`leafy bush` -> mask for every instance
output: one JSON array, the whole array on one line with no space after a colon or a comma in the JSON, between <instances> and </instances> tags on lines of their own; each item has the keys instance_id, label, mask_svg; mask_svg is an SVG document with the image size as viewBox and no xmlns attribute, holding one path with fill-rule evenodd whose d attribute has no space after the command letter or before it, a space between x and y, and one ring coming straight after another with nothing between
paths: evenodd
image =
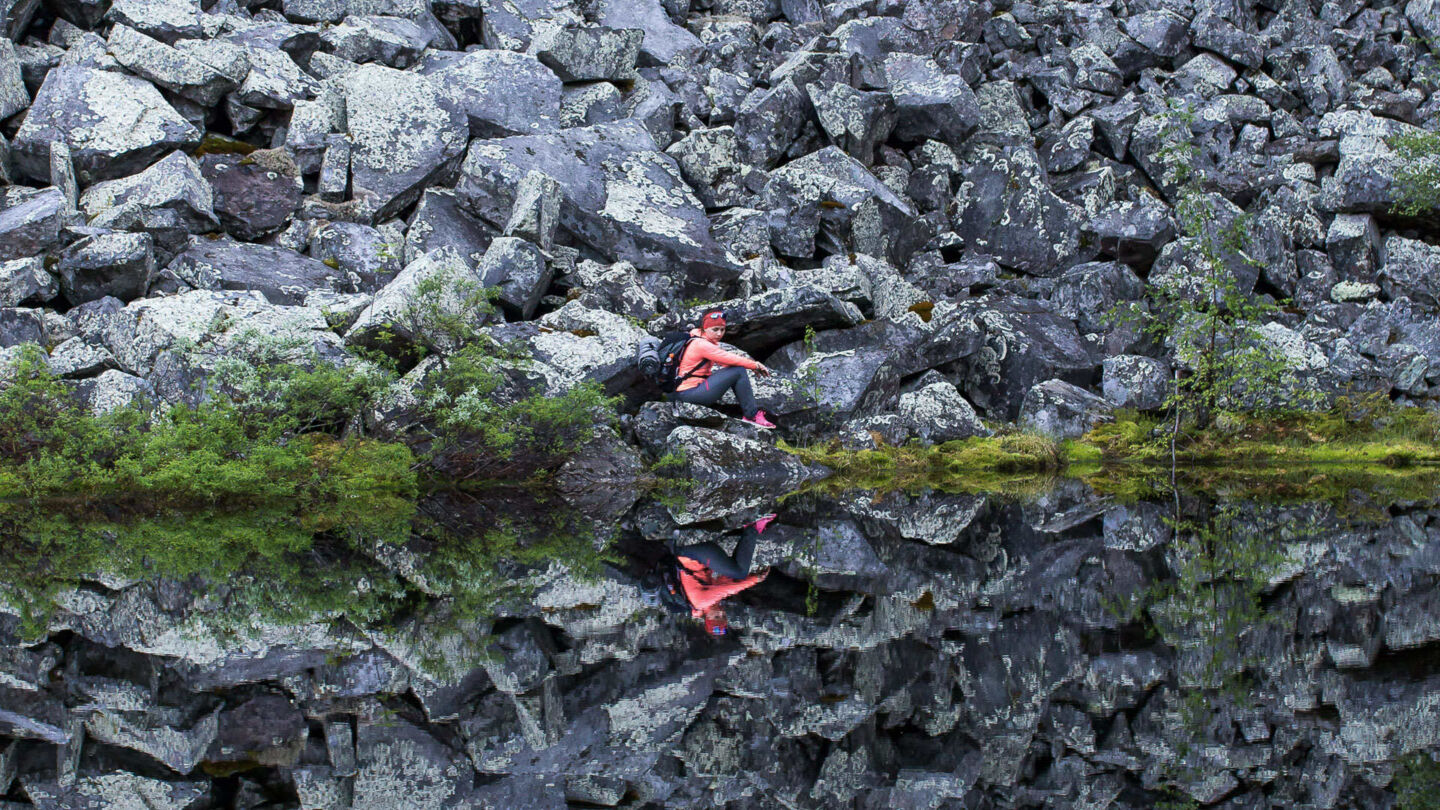
<instances>
[{"instance_id":1,"label":"leafy bush","mask_svg":"<svg viewBox=\"0 0 1440 810\"><path fill-rule=\"evenodd\" d=\"M1399 161L1393 186L1394 198L1392 212L1401 216L1414 217L1432 213L1440 204L1440 133L1426 132L1409 132L1389 138L1388 143Z\"/></svg>"}]
</instances>

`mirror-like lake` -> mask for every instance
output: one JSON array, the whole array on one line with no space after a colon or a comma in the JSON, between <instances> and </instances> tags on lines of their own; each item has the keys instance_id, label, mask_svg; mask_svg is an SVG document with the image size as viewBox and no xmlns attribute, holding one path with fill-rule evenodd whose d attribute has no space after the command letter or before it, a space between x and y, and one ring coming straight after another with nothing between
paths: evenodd
<instances>
[{"instance_id":1,"label":"mirror-like lake","mask_svg":"<svg viewBox=\"0 0 1440 810\"><path fill-rule=\"evenodd\" d=\"M0 807L274 808L853 807L873 808L1434 807L1440 772L1440 501L1376 501L1362 492L1331 502L1268 502L1210 494L1125 503L1067 479L1035 496L859 492L795 495L732 519L677 528L664 501L644 501L617 519L576 513L562 503L515 493L447 494L306 515L303 505L244 513L154 514L9 502L0 513L7 539L0 610L0 799ZM684 577L707 554L709 579L693 587ZM665 584L680 583L681 607Z\"/></svg>"}]
</instances>

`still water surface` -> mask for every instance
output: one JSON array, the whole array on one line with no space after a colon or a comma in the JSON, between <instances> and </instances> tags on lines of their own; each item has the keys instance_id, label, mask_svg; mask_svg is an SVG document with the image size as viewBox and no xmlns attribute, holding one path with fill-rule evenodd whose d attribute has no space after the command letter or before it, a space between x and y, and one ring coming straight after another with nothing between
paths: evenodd
<instances>
[{"instance_id":1,"label":"still water surface","mask_svg":"<svg viewBox=\"0 0 1440 810\"><path fill-rule=\"evenodd\" d=\"M749 518L678 528L663 503L641 503L618 521L592 519L536 497L449 495L307 515L303 504L244 514L141 515L7 504L0 618L0 798L43 807L125 807L119 796L145 796L148 807L781 807L1421 807L1435 800L1440 705L1440 501L1375 502L1358 491L1340 502L1267 502L1193 494L1158 502L1122 503L1068 480L1022 500L988 495L854 493L786 498L754 547L753 570L770 576L720 603L729 632L709 635L700 620L660 607L642 584L672 549L713 541L731 552Z\"/></svg>"}]
</instances>

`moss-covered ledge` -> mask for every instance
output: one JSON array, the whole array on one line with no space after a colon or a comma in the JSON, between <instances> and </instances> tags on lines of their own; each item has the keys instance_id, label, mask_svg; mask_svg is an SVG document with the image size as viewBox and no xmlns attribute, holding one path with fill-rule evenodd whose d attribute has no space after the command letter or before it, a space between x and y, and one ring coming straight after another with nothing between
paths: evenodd
<instances>
[{"instance_id":1,"label":"moss-covered ledge","mask_svg":"<svg viewBox=\"0 0 1440 810\"><path fill-rule=\"evenodd\" d=\"M1175 431L1163 418L1125 410L1079 439L1060 441L1010 428L993 436L926 446L916 443L860 451L843 449L837 441L802 446L780 445L804 460L830 468L834 474L816 485L819 489L932 490L1018 494L1043 490L1058 476L1084 479L1100 492L1127 499L1153 497L1180 488L1313 499L1340 499L1359 488L1399 498L1429 498L1440 488L1440 415L1423 409L1398 407L1371 398L1340 401L1328 411L1273 414L1222 414L1206 428Z\"/></svg>"}]
</instances>

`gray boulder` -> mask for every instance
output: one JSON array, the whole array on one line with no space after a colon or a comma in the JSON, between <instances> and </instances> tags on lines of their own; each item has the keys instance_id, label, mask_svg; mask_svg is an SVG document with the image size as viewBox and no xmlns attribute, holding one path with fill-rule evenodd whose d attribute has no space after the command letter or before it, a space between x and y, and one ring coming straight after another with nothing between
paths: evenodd
<instances>
[{"instance_id":1,"label":"gray boulder","mask_svg":"<svg viewBox=\"0 0 1440 810\"><path fill-rule=\"evenodd\" d=\"M402 269L403 243L393 234L387 234L368 226L354 223L336 222L323 226L312 237L309 249L310 257L348 277L352 275L359 280L358 288L363 292L372 292L384 286Z\"/></svg>"},{"instance_id":2,"label":"gray boulder","mask_svg":"<svg viewBox=\"0 0 1440 810\"><path fill-rule=\"evenodd\" d=\"M357 63L377 62L398 69L411 67L430 43L431 35L413 21L397 17L370 15L353 15L345 17L341 24L324 30L320 35L322 47L336 56Z\"/></svg>"},{"instance_id":3,"label":"gray boulder","mask_svg":"<svg viewBox=\"0 0 1440 810\"><path fill-rule=\"evenodd\" d=\"M656 297L640 285L634 266L624 262L607 266L586 260L579 263L574 273L567 280L580 292L576 299L585 307L613 312L626 317L647 320L655 316L660 307Z\"/></svg>"},{"instance_id":4,"label":"gray boulder","mask_svg":"<svg viewBox=\"0 0 1440 810\"><path fill-rule=\"evenodd\" d=\"M184 153L174 152L138 174L120 179L96 184L88 189L79 199L79 209L88 217L90 226L147 232L154 238L157 249L166 256L182 248L193 234L214 231L219 223L213 211L213 193L198 164Z\"/></svg>"},{"instance_id":5,"label":"gray boulder","mask_svg":"<svg viewBox=\"0 0 1440 810\"><path fill-rule=\"evenodd\" d=\"M523 238L535 244L543 251L551 250L558 225L562 197L559 182L539 172L529 172L520 182L516 190L515 201L503 232L505 236Z\"/></svg>"},{"instance_id":6,"label":"gray boulder","mask_svg":"<svg viewBox=\"0 0 1440 810\"><path fill-rule=\"evenodd\" d=\"M1102 364L1102 392L1105 399L1118 408L1131 408L1141 410L1156 410L1162 407L1170 391L1170 373L1166 363L1153 358L1135 355L1122 355L1106 358Z\"/></svg>"},{"instance_id":7,"label":"gray boulder","mask_svg":"<svg viewBox=\"0 0 1440 810\"><path fill-rule=\"evenodd\" d=\"M596 20L602 25L614 29L638 29L644 33L639 46L639 55L645 64L668 65L678 56L694 54L701 50L702 42L697 36L671 20L660 0L601 0L596 5Z\"/></svg>"},{"instance_id":8,"label":"gray boulder","mask_svg":"<svg viewBox=\"0 0 1440 810\"><path fill-rule=\"evenodd\" d=\"M542 32L549 27L582 22L580 11L572 0L492 0L478 0L481 15L481 35L486 48L492 50L527 51L537 30Z\"/></svg>"},{"instance_id":9,"label":"gray boulder","mask_svg":"<svg viewBox=\"0 0 1440 810\"><path fill-rule=\"evenodd\" d=\"M26 308L7 307L0 309L0 348L9 348L25 343L45 343L48 331L46 320L41 310Z\"/></svg>"},{"instance_id":10,"label":"gray boulder","mask_svg":"<svg viewBox=\"0 0 1440 810\"><path fill-rule=\"evenodd\" d=\"M473 216L463 208L456 192L446 189L426 188L411 218L405 237L403 256L405 263L414 261L427 253L449 247L473 264L480 261L492 240L500 233L499 228Z\"/></svg>"},{"instance_id":11,"label":"gray boulder","mask_svg":"<svg viewBox=\"0 0 1440 810\"><path fill-rule=\"evenodd\" d=\"M911 433L927 443L941 443L978 436L988 436L992 433L982 422L974 409L950 382L941 381L933 383L913 392L901 394L896 413L906 422L912 426Z\"/></svg>"},{"instance_id":12,"label":"gray boulder","mask_svg":"<svg viewBox=\"0 0 1440 810\"><path fill-rule=\"evenodd\" d=\"M195 289L212 290L256 290L276 305L302 306L308 293L318 290L353 292L354 284L346 273L285 248L237 242L228 239L212 240L198 237L166 266L169 271Z\"/></svg>"},{"instance_id":13,"label":"gray boulder","mask_svg":"<svg viewBox=\"0 0 1440 810\"><path fill-rule=\"evenodd\" d=\"M886 57L884 67L890 95L893 99L897 118L894 133L897 138L906 141L938 140L958 145L980 124L979 102L970 86L958 75L943 72L932 59L914 54L894 53Z\"/></svg>"},{"instance_id":14,"label":"gray boulder","mask_svg":"<svg viewBox=\"0 0 1440 810\"><path fill-rule=\"evenodd\" d=\"M146 233L102 232L80 238L60 253L56 269L65 298L74 306L109 296L125 301L143 297L147 291L155 271L155 261L152 237Z\"/></svg>"},{"instance_id":15,"label":"gray boulder","mask_svg":"<svg viewBox=\"0 0 1440 810\"><path fill-rule=\"evenodd\" d=\"M530 242L516 237L503 236L492 240L476 271L485 287L499 287L499 302L509 311L523 319L530 319L552 280L551 270L539 248Z\"/></svg>"},{"instance_id":16,"label":"gray boulder","mask_svg":"<svg viewBox=\"0 0 1440 810\"><path fill-rule=\"evenodd\" d=\"M1386 296L1392 300L1404 297L1435 310L1440 310L1440 248L1419 241L1391 235L1385 241L1382 252L1383 260L1379 276L1380 285Z\"/></svg>"},{"instance_id":17,"label":"gray boulder","mask_svg":"<svg viewBox=\"0 0 1440 810\"><path fill-rule=\"evenodd\" d=\"M813 127L809 120L810 104L807 94L793 77L787 77L768 88L755 88L747 94L735 116L734 127L745 162L764 169L774 166L785 156L797 137L803 133L807 125Z\"/></svg>"},{"instance_id":18,"label":"gray boulder","mask_svg":"<svg viewBox=\"0 0 1440 810\"><path fill-rule=\"evenodd\" d=\"M92 378L83 379L73 384L72 394L81 407L93 415L99 416L121 409L135 409L148 410L156 406L160 400L154 387L149 381L116 369L109 369Z\"/></svg>"},{"instance_id":19,"label":"gray boulder","mask_svg":"<svg viewBox=\"0 0 1440 810\"><path fill-rule=\"evenodd\" d=\"M683 477L694 482L683 503L668 505L667 509L675 522L684 525L727 516L773 503L776 498L797 488L813 474L793 456L759 440L728 434L713 429L679 426L666 439L667 450L685 458Z\"/></svg>"},{"instance_id":20,"label":"gray boulder","mask_svg":"<svg viewBox=\"0 0 1440 810\"><path fill-rule=\"evenodd\" d=\"M779 253L808 258L814 254L816 238L827 242L828 253L857 253L886 258L903 266L908 260L908 251L915 247L903 239L916 220L913 207L873 175L863 164L832 145L790 163L772 172L762 194L763 205L770 213L772 242Z\"/></svg>"},{"instance_id":21,"label":"gray boulder","mask_svg":"<svg viewBox=\"0 0 1440 810\"><path fill-rule=\"evenodd\" d=\"M554 127L559 118L562 84L554 72L531 55L499 50L479 50L469 52L440 70L425 73L426 78L467 117L470 138L491 138L535 133Z\"/></svg>"},{"instance_id":22,"label":"gray boulder","mask_svg":"<svg viewBox=\"0 0 1440 810\"><path fill-rule=\"evenodd\" d=\"M857 91L847 83L836 82L827 84L812 83L806 89L821 127L830 141L863 164L870 165L875 147L886 140L895 126L897 118L894 100L886 93Z\"/></svg>"},{"instance_id":23,"label":"gray boulder","mask_svg":"<svg viewBox=\"0 0 1440 810\"><path fill-rule=\"evenodd\" d=\"M49 72L11 146L16 167L23 176L49 180L49 142L60 141L68 145L82 184L134 174L167 152L197 144L201 133L174 110L153 86L144 81L118 73L79 67L61 67Z\"/></svg>"},{"instance_id":24,"label":"gray boulder","mask_svg":"<svg viewBox=\"0 0 1440 810\"><path fill-rule=\"evenodd\" d=\"M207 761L218 763L253 763L275 766L296 765L308 735L308 728L304 717L287 697L262 694L220 712L214 741L206 756Z\"/></svg>"},{"instance_id":25,"label":"gray boulder","mask_svg":"<svg viewBox=\"0 0 1440 810\"><path fill-rule=\"evenodd\" d=\"M56 188L49 188L29 196L0 212L0 261L40 256L59 244L62 225L66 222L68 204L62 191Z\"/></svg>"},{"instance_id":26,"label":"gray boulder","mask_svg":"<svg viewBox=\"0 0 1440 810\"><path fill-rule=\"evenodd\" d=\"M356 197L368 196L375 221L381 221L413 203L425 187L454 168L464 150L469 130L466 115L424 77L375 65L364 65L340 79L344 91L347 126L354 143L351 158L351 178Z\"/></svg>"},{"instance_id":27,"label":"gray boulder","mask_svg":"<svg viewBox=\"0 0 1440 810\"><path fill-rule=\"evenodd\" d=\"M963 356L963 377L958 384L968 400L992 418L1010 421L1018 416L1022 402L1033 384L1056 377L1072 382L1090 384L1100 360L1094 347L1081 339L1072 321L1056 314L1042 303L1012 298L963 303L947 322L953 325L953 333L945 332L947 352L939 358Z\"/></svg>"},{"instance_id":28,"label":"gray boulder","mask_svg":"<svg viewBox=\"0 0 1440 810\"><path fill-rule=\"evenodd\" d=\"M1129 267L1117 262L1089 262L1071 267L1058 278L1049 298L1056 312L1074 321L1081 331L1087 333L1105 333L1114 326L1110 323L1111 314L1120 304L1144 298L1145 284Z\"/></svg>"},{"instance_id":29,"label":"gray boulder","mask_svg":"<svg viewBox=\"0 0 1440 810\"><path fill-rule=\"evenodd\" d=\"M8 39L0 45L0 119L7 118L30 106L31 101L29 92L23 79L22 69L14 43Z\"/></svg>"},{"instance_id":30,"label":"gray boulder","mask_svg":"<svg viewBox=\"0 0 1440 810\"><path fill-rule=\"evenodd\" d=\"M465 757L440 742L423 729L400 721L392 721L384 725L365 723L359 725L356 738L357 771L352 784L353 797L350 806L356 810L377 810L402 806L419 810L440 810L451 807L468 793L474 779L474 770Z\"/></svg>"},{"instance_id":31,"label":"gray boulder","mask_svg":"<svg viewBox=\"0 0 1440 810\"><path fill-rule=\"evenodd\" d=\"M970 245L993 256L1001 264L1037 276L1053 276L1063 270L1077 254L1082 211L1052 193L1034 150L1026 147L1000 147L987 145L978 147L969 157L965 178L956 197L955 231Z\"/></svg>"},{"instance_id":32,"label":"gray boulder","mask_svg":"<svg viewBox=\"0 0 1440 810\"><path fill-rule=\"evenodd\" d=\"M9 260L0 264L0 307L34 306L48 302L58 293L58 286L54 277L44 269L42 259L38 257Z\"/></svg>"},{"instance_id":33,"label":"gray boulder","mask_svg":"<svg viewBox=\"0 0 1440 810\"><path fill-rule=\"evenodd\" d=\"M1096 425L1111 420L1114 407L1110 402L1062 380L1049 380L1036 385L1027 393L1021 408L1019 423L1052 438L1061 439L1080 437Z\"/></svg>"},{"instance_id":34,"label":"gray boulder","mask_svg":"<svg viewBox=\"0 0 1440 810\"><path fill-rule=\"evenodd\" d=\"M544 32L532 42L531 51L565 82L605 80L620 80L632 78L645 32L638 29L618 30L602 26L566 26Z\"/></svg>"},{"instance_id":35,"label":"gray boulder","mask_svg":"<svg viewBox=\"0 0 1440 810\"><path fill-rule=\"evenodd\" d=\"M238 83L204 61L126 26L117 24L112 28L108 38L108 49L122 66L136 75L202 106L211 107L217 105L223 96L236 88Z\"/></svg>"},{"instance_id":36,"label":"gray boulder","mask_svg":"<svg viewBox=\"0 0 1440 810\"><path fill-rule=\"evenodd\" d=\"M212 188L213 209L225 230L236 238L247 241L257 240L284 227L301 204L303 184L299 169L286 149L256 151L244 156L212 154L203 156L200 161L201 172Z\"/></svg>"},{"instance_id":37,"label":"gray boulder","mask_svg":"<svg viewBox=\"0 0 1440 810\"><path fill-rule=\"evenodd\" d=\"M473 317L478 321L470 325L479 328L488 317L467 307L467 302L482 285L482 279L472 265L451 248L443 248L423 255L408 264L396 277L377 293L373 301L360 315L345 335L346 344L391 348L380 344L390 339L414 346L432 345L443 350L454 350L451 339L422 317L424 307L430 303L417 300L416 290L426 279L438 279L443 288L438 301L433 302L443 317Z\"/></svg>"},{"instance_id":38,"label":"gray boulder","mask_svg":"<svg viewBox=\"0 0 1440 810\"><path fill-rule=\"evenodd\" d=\"M746 185L747 178L763 178L740 159L739 142L731 126L692 130L664 151L677 161L683 177L707 208L726 207L743 204L752 196Z\"/></svg>"},{"instance_id":39,"label":"gray boulder","mask_svg":"<svg viewBox=\"0 0 1440 810\"><path fill-rule=\"evenodd\" d=\"M518 189L528 172L536 171L555 179L561 188L560 227L611 261L631 261L637 268L676 271L677 265L705 277L733 278L739 273L710 234L703 207L687 187L674 160L658 151L651 135L640 124L629 120L595 127L570 129L550 134L473 142L465 160L457 193L468 209L498 227L509 220Z\"/></svg>"},{"instance_id":40,"label":"gray boulder","mask_svg":"<svg viewBox=\"0 0 1440 810\"><path fill-rule=\"evenodd\" d=\"M1385 257L1385 246L1373 216L1366 214L1342 214L1335 215L1325 236L1325 249L1335 273L1339 279L1363 283L1373 283Z\"/></svg>"},{"instance_id":41,"label":"gray boulder","mask_svg":"<svg viewBox=\"0 0 1440 810\"><path fill-rule=\"evenodd\" d=\"M1175 237L1176 227L1168 207L1146 196L1139 202L1113 202L1086 218L1081 227L1082 245L1088 238L1102 254L1134 267L1147 268L1152 264L1162 248Z\"/></svg>"},{"instance_id":42,"label":"gray boulder","mask_svg":"<svg viewBox=\"0 0 1440 810\"><path fill-rule=\"evenodd\" d=\"M210 794L208 783L201 781L177 782L165 781L119 770L81 774L74 783L64 786L53 780L47 780L31 774L21 779L25 794L35 806L71 810L101 810L136 805L155 810L191 810L208 802Z\"/></svg>"},{"instance_id":43,"label":"gray boulder","mask_svg":"<svg viewBox=\"0 0 1440 810\"><path fill-rule=\"evenodd\" d=\"M48 364L52 373L58 377L77 379L96 375L106 370L116 368L118 364L112 353L103 347L86 342L84 338L77 336L65 341L51 351L48 360Z\"/></svg>"}]
</instances>

